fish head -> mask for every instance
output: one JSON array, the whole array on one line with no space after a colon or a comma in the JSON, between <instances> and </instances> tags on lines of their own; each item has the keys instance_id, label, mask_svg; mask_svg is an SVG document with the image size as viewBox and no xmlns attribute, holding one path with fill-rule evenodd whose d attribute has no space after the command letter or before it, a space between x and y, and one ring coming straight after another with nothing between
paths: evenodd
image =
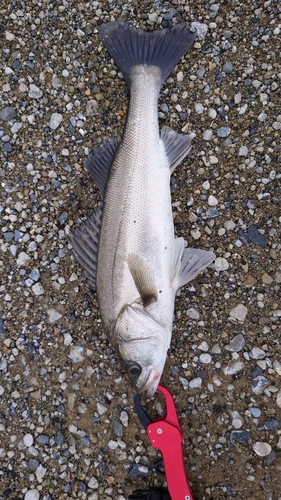
<instances>
[{"instance_id":1,"label":"fish head","mask_svg":"<svg viewBox=\"0 0 281 500\"><path fill-rule=\"evenodd\" d=\"M143 305L134 303L135 304L125 306L119 315L116 322L114 335L117 349L126 373L131 383L138 393L146 392L148 397L152 397L158 387L165 363L170 342L171 332L161 324L157 322Z\"/></svg>"}]
</instances>

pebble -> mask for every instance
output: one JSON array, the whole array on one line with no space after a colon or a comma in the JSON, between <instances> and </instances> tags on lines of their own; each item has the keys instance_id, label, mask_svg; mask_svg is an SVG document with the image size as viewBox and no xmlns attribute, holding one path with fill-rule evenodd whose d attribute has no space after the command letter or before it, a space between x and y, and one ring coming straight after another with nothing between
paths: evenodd
<instances>
[{"instance_id":1,"label":"pebble","mask_svg":"<svg viewBox=\"0 0 281 500\"><path fill-rule=\"evenodd\" d=\"M193 379L189 382L189 385L190 389L196 389L201 387L202 385L202 378L198 377L197 377Z\"/></svg>"},{"instance_id":2,"label":"pebble","mask_svg":"<svg viewBox=\"0 0 281 500\"><path fill-rule=\"evenodd\" d=\"M205 190L209 190L210 188L210 183L209 181L205 181L202 185L203 189Z\"/></svg>"},{"instance_id":3,"label":"pebble","mask_svg":"<svg viewBox=\"0 0 281 500\"><path fill-rule=\"evenodd\" d=\"M216 197L212 195L211 194L208 198L208 204L211 206L216 206L218 203L218 201Z\"/></svg>"},{"instance_id":4,"label":"pebble","mask_svg":"<svg viewBox=\"0 0 281 500\"><path fill-rule=\"evenodd\" d=\"M269 285L273 283L273 279L269 274L265 273L263 273L261 277L263 283Z\"/></svg>"},{"instance_id":5,"label":"pebble","mask_svg":"<svg viewBox=\"0 0 281 500\"><path fill-rule=\"evenodd\" d=\"M59 113L56 113L56 112L52 114L50 120L49 125L51 129L56 130L59 126L63 120L63 116Z\"/></svg>"},{"instance_id":6,"label":"pebble","mask_svg":"<svg viewBox=\"0 0 281 500\"><path fill-rule=\"evenodd\" d=\"M253 449L257 455L261 456L262 457L269 455L270 452L271 454L272 448L268 443L264 442L255 442L253 445Z\"/></svg>"},{"instance_id":7,"label":"pebble","mask_svg":"<svg viewBox=\"0 0 281 500\"><path fill-rule=\"evenodd\" d=\"M268 242L267 238L259 232L257 227L253 225L249 227L247 231L248 236L251 242L263 248L264 248L267 246Z\"/></svg>"},{"instance_id":8,"label":"pebble","mask_svg":"<svg viewBox=\"0 0 281 500\"><path fill-rule=\"evenodd\" d=\"M242 146L239 148L239 152L238 155L241 156L247 156L248 154L248 150L247 146Z\"/></svg>"},{"instance_id":9,"label":"pebble","mask_svg":"<svg viewBox=\"0 0 281 500\"><path fill-rule=\"evenodd\" d=\"M236 226L237 225L233 222L235 221L229 220L224 223L224 228L228 231L234 230Z\"/></svg>"},{"instance_id":10,"label":"pebble","mask_svg":"<svg viewBox=\"0 0 281 500\"><path fill-rule=\"evenodd\" d=\"M30 89L28 93L28 96L31 98L38 99L42 97L43 95L43 91L39 89L36 85L32 84L30 84Z\"/></svg>"},{"instance_id":11,"label":"pebble","mask_svg":"<svg viewBox=\"0 0 281 500\"><path fill-rule=\"evenodd\" d=\"M199 361L203 364L207 364L211 363L212 359L212 356L210 354L206 353L199 355Z\"/></svg>"},{"instance_id":12,"label":"pebble","mask_svg":"<svg viewBox=\"0 0 281 500\"><path fill-rule=\"evenodd\" d=\"M28 490L25 494L24 499L25 500L39 500L40 496L39 492L36 488Z\"/></svg>"},{"instance_id":13,"label":"pebble","mask_svg":"<svg viewBox=\"0 0 281 500\"><path fill-rule=\"evenodd\" d=\"M25 446L29 447L33 445L33 441L34 441L32 434L28 433L23 437L23 441L25 445Z\"/></svg>"},{"instance_id":14,"label":"pebble","mask_svg":"<svg viewBox=\"0 0 281 500\"><path fill-rule=\"evenodd\" d=\"M258 347L253 347L250 351L249 353L250 357L257 360L265 358L266 354L265 351L264 351Z\"/></svg>"},{"instance_id":15,"label":"pebble","mask_svg":"<svg viewBox=\"0 0 281 500\"><path fill-rule=\"evenodd\" d=\"M229 345L227 345L226 344L225 349L231 352L240 352L244 347L245 343L245 339L243 335L242 334L238 334L230 341Z\"/></svg>"},{"instance_id":16,"label":"pebble","mask_svg":"<svg viewBox=\"0 0 281 500\"><path fill-rule=\"evenodd\" d=\"M63 317L61 313L56 310L52 308L47 310L48 318L49 323L54 323L58 321Z\"/></svg>"},{"instance_id":17,"label":"pebble","mask_svg":"<svg viewBox=\"0 0 281 500\"><path fill-rule=\"evenodd\" d=\"M222 71L227 74L231 74L233 70L233 64L229 61L225 62L222 68Z\"/></svg>"},{"instance_id":18,"label":"pebble","mask_svg":"<svg viewBox=\"0 0 281 500\"><path fill-rule=\"evenodd\" d=\"M35 284L31 286L31 289L34 294L34 295L39 296L44 294L45 292L43 285L40 283L35 283Z\"/></svg>"},{"instance_id":19,"label":"pebble","mask_svg":"<svg viewBox=\"0 0 281 500\"><path fill-rule=\"evenodd\" d=\"M213 133L213 131L211 130L206 130L205 132L204 130L203 136L204 140L209 141L211 140Z\"/></svg>"},{"instance_id":20,"label":"pebble","mask_svg":"<svg viewBox=\"0 0 281 500\"><path fill-rule=\"evenodd\" d=\"M221 257L217 257L214 262L215 268L217 272L220 272L228 269L229 268L229 264L227 260L225 258Z\"/></svg>"},{"instance_id":21,"label":"pebble","mask_svg":"<svg viewBox=\"0 0 281 500\"><path fill-rule=\"evenodd\" d=\"M1 109L0 112L0 120L7 122L14 119L15 118L17 114L16 109L11 106L7 106L7 107Z\"/></svg>"},{"instance_id":22,"label":"pebble","mask_svg":"<svg viewBox=\"0 0 281 500\"><path fill-rule=\"evenodd\" d=\"M190 308L185 311L185 312L188 317L192 319L197 320L199 319L200 315L198 311L199 310L197 310L193 308Z\"/></svg>"},{"instance_id":23,"label":"pebble","mask_svg":"<svg viewBox=\"0 0 281 500\"><path fill-rule=\"evenodd\" d=\"M248 310L243 304L238 304L238 305L230 310L229 315L233 318L237 320L238 322L243 323L245 320Z\"/></svg>"},{"instance_id":24,"label":"pebble","mask_svg":"<svg viewBox=\"0 0 281 500\"><path fill-rule=\"evenodd\" d=\"M261 375L259 375L253 379L253 382L252 389L255 394L259 395L263 394L264 391L270 384L269 380L265 377Z\"/></svg>"},{"instance_id":25,"label":"pebble","mask_svg":"<svg viewBox=\"0 0 281 500\"><path fill-rule=\"evenodd\" d=\"M220 215L219 214L219 213L217 209L215 208L211 208L206 211L206 217L212 219L210 218L214 218ZM214 202L213 200L210 201Z\"/></svg>"},{"instance_id":26,"label":"pebble","mask_svg":"<svg viewBox=\"0 0 281 500\"><path fill-rule=\"evenodd\" d=\"M249 442L251 439L251 435L250 431L232 431L230 437L232 440L241 444L243 444Z\"/></svg>"},{"instance_id":27,"label":"pebble","mask_svg":"<svg viewBox=\"0 0 281 500\"><path fill-rule=\"evenodd\" d=\"M27 266L29 266L28 265L30 261L30 256L24 252L20 252L16 261L18 267Z\"/></svg>"},{"instance_id":28,"label":"pebble","mask_svg":"<svg viewBox=\"0 0 281 500\"><path fill-rule=\"evenodd\" d=\"M242 361L235 361L231 363L228 366L224 367L223 371L225 375L233 375L238 373L244 369L245 365L246 364Z\"/></svg>"},{"instance_id":29,"label":"pebble","mask_svg":"<svg viewBox=\"0 0 281 500\"><path fill-rule=\"evenodd\" d=\"M217 133L218 137L223 138L224 138L228 137L231 132L231 129L228 127L219 127L221 128L217 129Z\"/></svg>"},{"instance_id":30,"label":"pebble","mask_svg":"<svg viewBox=\"0 0 281 500\"><path fill-rule=\"evenodd\" d=\"M261 410L259 408L255 407L250 407L249 410L253 417L255 418L259 418L261 415Z\"/></svg>"},{"instance_id":31,"label":"pebble","mask_svg":"<svg viewBox=\"0 0 281 500\"><path fill-rule=\"evenodd\" d=\"M204 106L200 103L196 103L195 105L195 109L196 113L200 115L201 114L203 114L204 110Z\"/></svg>"}]
</instances>

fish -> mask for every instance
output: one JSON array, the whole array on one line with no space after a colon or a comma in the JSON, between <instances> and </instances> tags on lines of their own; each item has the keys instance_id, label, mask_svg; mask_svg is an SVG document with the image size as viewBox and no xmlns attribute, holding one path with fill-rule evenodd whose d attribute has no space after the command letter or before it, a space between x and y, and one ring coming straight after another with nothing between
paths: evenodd
<instances>
[{"instance_id":1,"label":"fish","mask_svg":"<svg viewBox=\"0 0 281 500\"><path fill-rule=\"evenodd\" d=\"M82 267L91 285L96 288L103 329L118 355L133 387L139 393L146 392L147 397L153 396L160 381L166 360L172 333L175 296L177 290L193 279L215 259L214 252L188 247L183 237L175 238L171 203L170 184L171 173L190 151L193 135L181 134L164 125L159 134L158 113L158 98L161 86L174 67L193 43L196 34L188 25L180 24L170 28L147 32L122 21L113 21L100 26L99 33L106 48L120 69L129 89L129 105L123 135L112 138L91 151L84 165L100 190L101 200L96 210L85 223L69 234L73 254Z\"/></svg>"}]
</instances>

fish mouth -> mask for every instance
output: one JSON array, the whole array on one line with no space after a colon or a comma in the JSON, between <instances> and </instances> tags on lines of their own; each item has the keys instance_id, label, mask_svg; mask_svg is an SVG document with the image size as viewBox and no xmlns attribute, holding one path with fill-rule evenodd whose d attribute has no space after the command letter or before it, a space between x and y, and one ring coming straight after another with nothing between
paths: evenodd
<instances>
[{"instance_id":1,"label":"fish mouth","mask_svg":"<svg viewBox=\"0 0 281 500\"><path fill-rule=\"evenodd\" d=\"M153 368L152 368L146 381L138 390L139 395L141 393L146 392L148 398L152 398L155 393L159 384L161 375L158 371Z\"/></svg>"}]
</instances>

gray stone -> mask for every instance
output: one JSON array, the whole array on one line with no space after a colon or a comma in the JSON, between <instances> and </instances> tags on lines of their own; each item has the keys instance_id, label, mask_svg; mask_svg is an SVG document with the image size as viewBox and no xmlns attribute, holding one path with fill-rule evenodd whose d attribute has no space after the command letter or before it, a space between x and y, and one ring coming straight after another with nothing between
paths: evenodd
<instances>
[{"instance_id":1,"label":"gray stone","mask_svg":"<svg viewBox=\"0 0 281 500\"><path fill-rule=\"evenodd\" d=\"M230 341L229 345L227 345L226 344L225 349L231 352L238 352L242 350L245 344L245 340L242 334L238 334Z\"/></svg>"},{"instance_id":2,"label":"gray stone","mask_svg":"<svg viewBox=\"0 0 281 500\"><path fill-rule=\"evenodd\" d=\"M222 71L226 73L227 74L228 74L232 73L233 69L233 64L229 61L228 61L223 65L222 70Z\"/></svg>"},{"instance_id":3,"label":"gray stone","mask_svg":"<svg viewBox=\"0 0 281 500\"><path fill-rule=\"evenodd\" d=\"M63 119L63 116L60 114L55 112L55 113L52 114L50 120L49 125L51 129L56 130L59 126L61 123Z\"/></svg>"},{"instance_id":4,"label":"gray stone","mask_svg":"<svg viewBox=\"0 0 281 500\"><path fill-rule=\"evenodd\" d=\"M8 106L6 107L1 109L0 112L0 120L7 122L15 118L17 113L15 108L12 107L12 106Z\"/></svg>"}]
</instances>

